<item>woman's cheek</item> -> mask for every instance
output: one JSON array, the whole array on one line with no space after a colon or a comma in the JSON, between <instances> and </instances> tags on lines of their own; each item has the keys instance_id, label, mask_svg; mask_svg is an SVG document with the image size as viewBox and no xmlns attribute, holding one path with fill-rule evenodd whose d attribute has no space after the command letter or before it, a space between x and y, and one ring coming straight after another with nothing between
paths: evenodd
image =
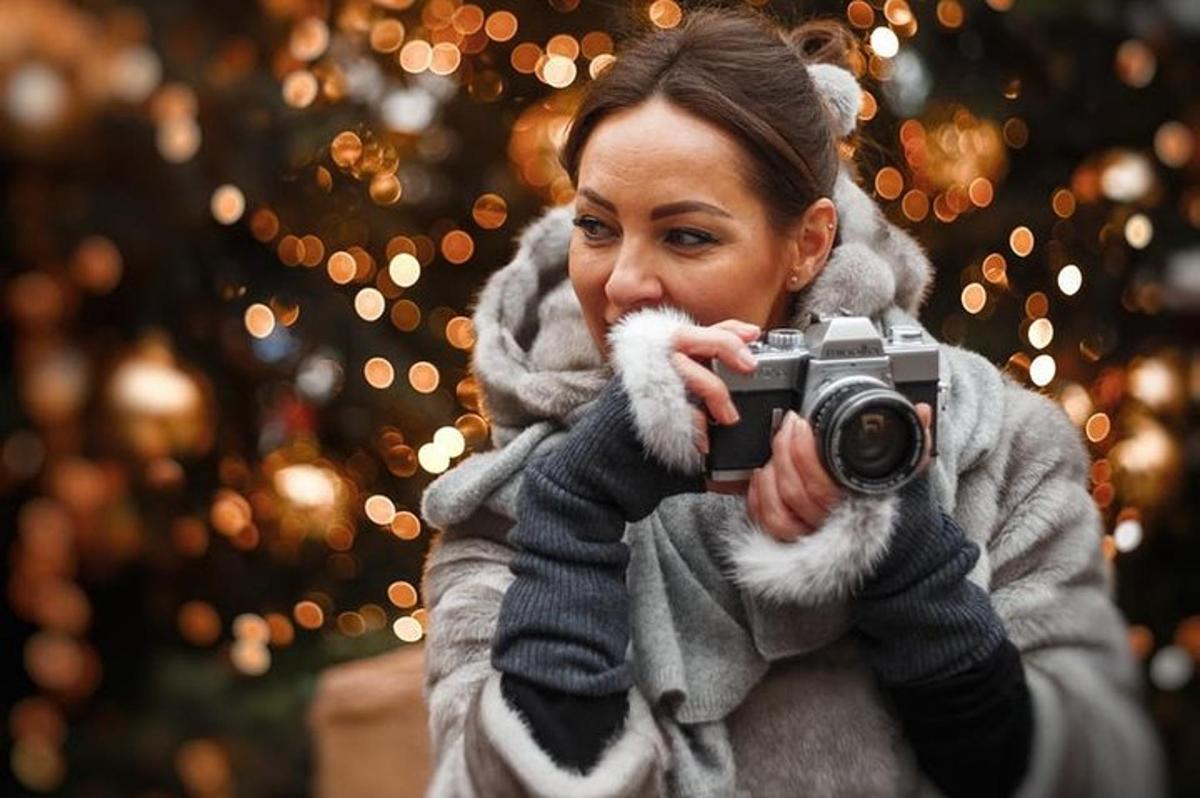
<instances>
[{"instance_id":1,"label":"woman's cheek","mask_svg":"<svg viewBox=\"0 0 1200 798\"><path fill-rule=\"evenodd\" d=\"M605 287L610 271L603 254L590 250L585 244L578 244L572 239L568 256L568 273L575 293L585 315L590 322L594 319L602 325L605 306Z\"/></svg>"}]
</instances>

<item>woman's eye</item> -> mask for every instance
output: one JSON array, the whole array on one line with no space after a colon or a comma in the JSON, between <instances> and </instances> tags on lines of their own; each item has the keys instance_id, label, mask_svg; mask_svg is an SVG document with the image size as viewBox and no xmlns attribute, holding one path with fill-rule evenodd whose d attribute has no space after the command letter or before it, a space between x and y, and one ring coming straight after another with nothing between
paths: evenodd
<instances>
[{"instance_id":1,"label":"woman's eye","mask_svg":"<svg viewBox=\"0 0 1200 798\"><path fill-rule=\"evenodd\" d=\"M592 240L600 240L606 237L608 231L606 225L597 218L589 216L580 216L573 219L573 224L582 230L586 238Z\"/></svg>"},{"instance_id":2,"label":"woman's eye","mask_svg":"<svg viewBox=\"0 0 1200 798\"><path fill-rule=\"evenodd\" d=\"M668 232L666 238L669 243L685 247L696 247L714 243L718 240L713 236L703 231L681 228L677 228Z\"/></svg>"}]
</instances>

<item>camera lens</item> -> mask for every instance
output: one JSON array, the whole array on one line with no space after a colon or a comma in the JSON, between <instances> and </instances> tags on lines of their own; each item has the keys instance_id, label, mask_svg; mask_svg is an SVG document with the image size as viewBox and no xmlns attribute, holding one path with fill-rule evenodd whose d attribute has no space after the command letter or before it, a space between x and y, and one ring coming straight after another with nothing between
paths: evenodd
<instances>
[{"instance_id":1,"label":"camera lens","mask_svg":"<svg viewBox=\"0 0 1200 798\"><path fill-rule=\"evenodd\" d=\"M846 419L841 443L842 453L847 463L854 471L867 477L876 479L884 477L901 466L906 456L913 448L912 430L894 407L882 405L865 407Z\"/></svg>"},{"instance_id":2,"label":"camera lens","mask_svg":"<svg viewBox=\"0 0 1200 798\"><path fill-rule=\"evenodd\" d=\"M904 396L876 381L861 380L845 383L834 388L815 408L811 420L823 462L833 478L848 488L865 493L881 493L897 489L914 475L924 447L924 430L913 406Z\"/></svg>"}]
</instances>

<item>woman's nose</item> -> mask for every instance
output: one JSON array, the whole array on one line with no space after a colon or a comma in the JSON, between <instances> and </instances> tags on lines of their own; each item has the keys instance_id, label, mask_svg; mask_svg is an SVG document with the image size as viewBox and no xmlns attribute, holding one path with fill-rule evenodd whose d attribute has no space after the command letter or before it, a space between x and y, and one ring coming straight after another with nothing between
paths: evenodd
<instances>
[{"instance_id":1,"label":"woman's nose","mask_svg":"<svg viewBox=\"0 0 1200 798\"><path fill-rule=\"evenodd\" d=\"M610 305L610 312L615 318L607 319L611 323L626 313L641 307L659 304L664 298L663 286L650 257L638 252L638 248L626 244L622 246L613 269L605 285L605 293Z\"/></svg>"}]
</instances>

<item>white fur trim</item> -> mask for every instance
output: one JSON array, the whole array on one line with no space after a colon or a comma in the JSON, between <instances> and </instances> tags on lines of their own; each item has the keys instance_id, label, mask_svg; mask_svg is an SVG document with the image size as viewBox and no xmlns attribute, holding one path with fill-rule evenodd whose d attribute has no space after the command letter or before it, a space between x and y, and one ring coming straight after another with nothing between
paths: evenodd
<instances>
[{"instance_id":1,"label":"white fur trim","mask_svg":"<svg viewBox=\"0 0 1200 798\"><path fill-rule=\"evenodd\" d=\"M852 494L844 497L817 531L790 543L780 542L767 533L745 514L736 522L726 550L734 581L744 589L767 602L817 605L845 598L869 576L887 550L899 501L894 494L871 496Z\"/></svg>"},{"instance_id":2,"label":"white fur trim","mask_svg":"<svg viewBox=\"0 0 1200 798\"><path fill-rule=\"evenodd\" d=\"M862 90L858 82L850 72L833 64L819 63L807 65L807 71L817 90L824 99L834 118L835 129L840 137L847 136L856 129L862 102Z\"/></svg>"},{"instance_id":3,"label":"white fur trim","mask_svg":"<svg viewBox=\"0 0 1200 798\"><path fill-rule=\"evenodd\" d=\"M637 311L627 315L611 328L608 335L614 371L619 375L631 405L637 434L647 453L669 467L687 474L699 473L704 468L704 457L696 445L692 410L683 381L671 362L674 334L680 327L695 323L686 313L673 307L662 306Z\"/></svg>"},{"instance_id":4,"label":"white fur trim","mask_svg":"<svg viewBox=\"0 0 1200 798\"><path fill-rule=\"evenodd\" d=\"M658 736L657 728L648 708L636 691L629 691L629 708L624 727L603 752L597 764L585 775L556 764L537 743L524 719L504 699L500 689L500 674L494 674L484 685L479 707L482 730L496 752L520 779L530 795L551 798L609 798L643 791L648 780L656 777L652 771L666 752Z\"/></svg>"}]
</instances>

